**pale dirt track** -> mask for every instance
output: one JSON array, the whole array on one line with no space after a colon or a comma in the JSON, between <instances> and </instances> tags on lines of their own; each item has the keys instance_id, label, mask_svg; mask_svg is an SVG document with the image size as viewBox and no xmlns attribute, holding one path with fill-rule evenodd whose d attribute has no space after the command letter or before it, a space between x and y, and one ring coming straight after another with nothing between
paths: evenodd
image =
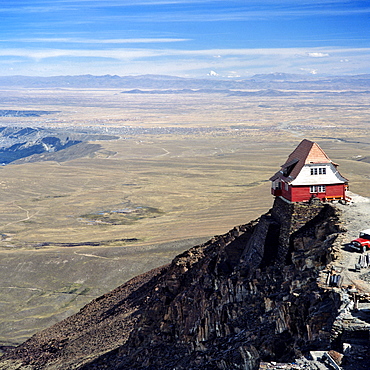
<instances>
[{"instance_id":1,"label":"pale dirt track","mask_svg":"<svg viewBox=\"0 0 370 370\"><path fill-rule=\"evenodd\" d=\"M356 287L359 292L370 293L370 283L363 280L360 276L367 273L370 273L370 268L361 269L361 272L356 272L354 268L361 254L348 248L347 243L358 237L359 231L370 228L370 198L365 197L352 193L348 193L352 200L352 202L346 205L338 204L337 207L343 212L344 226L347 230L343 238L341 252L339 258L335 263L335 265L343 268L342 274L343 276L343 285L352 285ZM369 251L365 253L370 253Z\"/></svg>"}]
</instances>

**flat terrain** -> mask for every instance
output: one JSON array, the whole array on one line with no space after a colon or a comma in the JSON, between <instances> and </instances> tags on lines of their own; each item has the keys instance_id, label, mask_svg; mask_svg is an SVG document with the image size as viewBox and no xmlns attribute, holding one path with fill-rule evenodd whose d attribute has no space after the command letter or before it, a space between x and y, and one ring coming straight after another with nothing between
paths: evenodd
<instances>
[{"instance_id":1,"label":"flat terrain","mask_svg":"<svg viewBox=\"0 0 370 370\"><path fill-rule=\"evenodd\" d=\"M76 155L76 146L60 152L60 156L46 157L32 163L24 161L0 167L0 273L1 309L0 344L17 344L37 331L71 314L92 299L121 284L133 276L170 261L176 254L216 234L221 234L266 212L272 204L269 179L303 138L317 141L349 180L352 192L370 197L370 94L345 94L341 91L327 91L320 94L310 91L284 96L233 96L223 93L173 94L122 94L122 89L5 89L0 90L0 110L33 110L55 112L35 117L0 117L0 126L51 127L63 130L118 135L118 140L94 141L94 150L80 149L84 155Z\"/></svg>"}]
</instances>

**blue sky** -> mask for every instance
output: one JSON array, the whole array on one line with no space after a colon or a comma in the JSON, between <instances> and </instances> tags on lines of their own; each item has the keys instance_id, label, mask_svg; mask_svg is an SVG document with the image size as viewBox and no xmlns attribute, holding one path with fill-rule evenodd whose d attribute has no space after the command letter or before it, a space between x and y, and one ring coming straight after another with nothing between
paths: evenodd
<instances>
[{"instance_id":1,"label":"blue sky","mask_svg":"<svg viewBox=\"0 0 370 370\"><path fill-rule=\"evenodd\" d=\"M87 74L102 75L108 74L115 75L165 74L186 77L198 77L247 78L255 74L278 72L324 75L333 74L340 75L370 73L370 0L246 0L242 1L200 0L0 0L0 75L31 75L42 76Z\"/></svg>"}]
</instances>

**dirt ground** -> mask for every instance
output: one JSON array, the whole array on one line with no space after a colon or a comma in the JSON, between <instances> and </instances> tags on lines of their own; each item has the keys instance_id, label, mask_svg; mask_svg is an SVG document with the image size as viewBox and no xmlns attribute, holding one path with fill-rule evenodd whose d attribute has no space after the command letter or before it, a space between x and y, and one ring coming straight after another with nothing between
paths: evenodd
<instances>
[{"instance_id":1,"label":"dirt ground","mask_svg":"<svg viewBox=\"0 0 370 370\"><path fill-rule=\"evenodd\" d=\"M358 291L365 293L370 293L370 279L363 280L363 276L367 274L370 270L369 268L361 269L361 272L355 272L355 265L359 260L361 253L355 251L349 248L348 244L352 240L358 237L360 231L366 229L370 228L370 198L361 196L350 192L349 195L351 202L345 205L339 204L337 206L343 213L345 223L344 225L347 231L344 237L341 253L336 265L342 269L343 281L344 286L352 285L356 287ZM370 253L369 251L365 253Z\"/></svg>"},{"instance_id":2,"label":"dirt ground","mask_svg":"<svg viewBox=\"0 0 370 370\"><path fill-rule=\"evenodd\" d=\"M350 204L344 205L338 204L338 206L342 211L344 213L344 217L346 221L346 226L348 230L347 235L349 239L358 238L358 232L361 230L370 228L370 198L361 196L357 194L349 192L349 196L352 200Z\"/></svg>"}]
</instances>

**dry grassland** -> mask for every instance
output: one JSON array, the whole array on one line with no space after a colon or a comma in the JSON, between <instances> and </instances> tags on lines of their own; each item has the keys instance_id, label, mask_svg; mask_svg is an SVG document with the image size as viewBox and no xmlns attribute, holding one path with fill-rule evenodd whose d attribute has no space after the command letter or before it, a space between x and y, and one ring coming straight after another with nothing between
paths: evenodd
<instances>
[{"instance_id":1,"label":"dry grassland","mask_svg":"<svg viewBox=\"0 0 370 370\"><path fill-rule=\"evenodd\" d=\"M0 117L0 125L55 127L66 129L94 130L120 135L120 140L94 142L101 145L101 149L84 157L60 162L52 161L8 165L0 168L0 248L1 264L0 268L1 314L0 344L19 343L36 331L71 314L93 298L113 288L139 273L168 262L179 252L211 236L224 233L236 225L248 222L268 210L272 203L269 179L303 138L317 141L335 162L339 163L342 174L350 179L351 191L370 197L370 102L369 94L341 96L333 94L315 95L309 92L292 97L238 97L221 94L155 95L121 94L120 90L1 90L0 95L0 109L47 110L57 113L39 117Z\"/></svg>"}]
</instances>

